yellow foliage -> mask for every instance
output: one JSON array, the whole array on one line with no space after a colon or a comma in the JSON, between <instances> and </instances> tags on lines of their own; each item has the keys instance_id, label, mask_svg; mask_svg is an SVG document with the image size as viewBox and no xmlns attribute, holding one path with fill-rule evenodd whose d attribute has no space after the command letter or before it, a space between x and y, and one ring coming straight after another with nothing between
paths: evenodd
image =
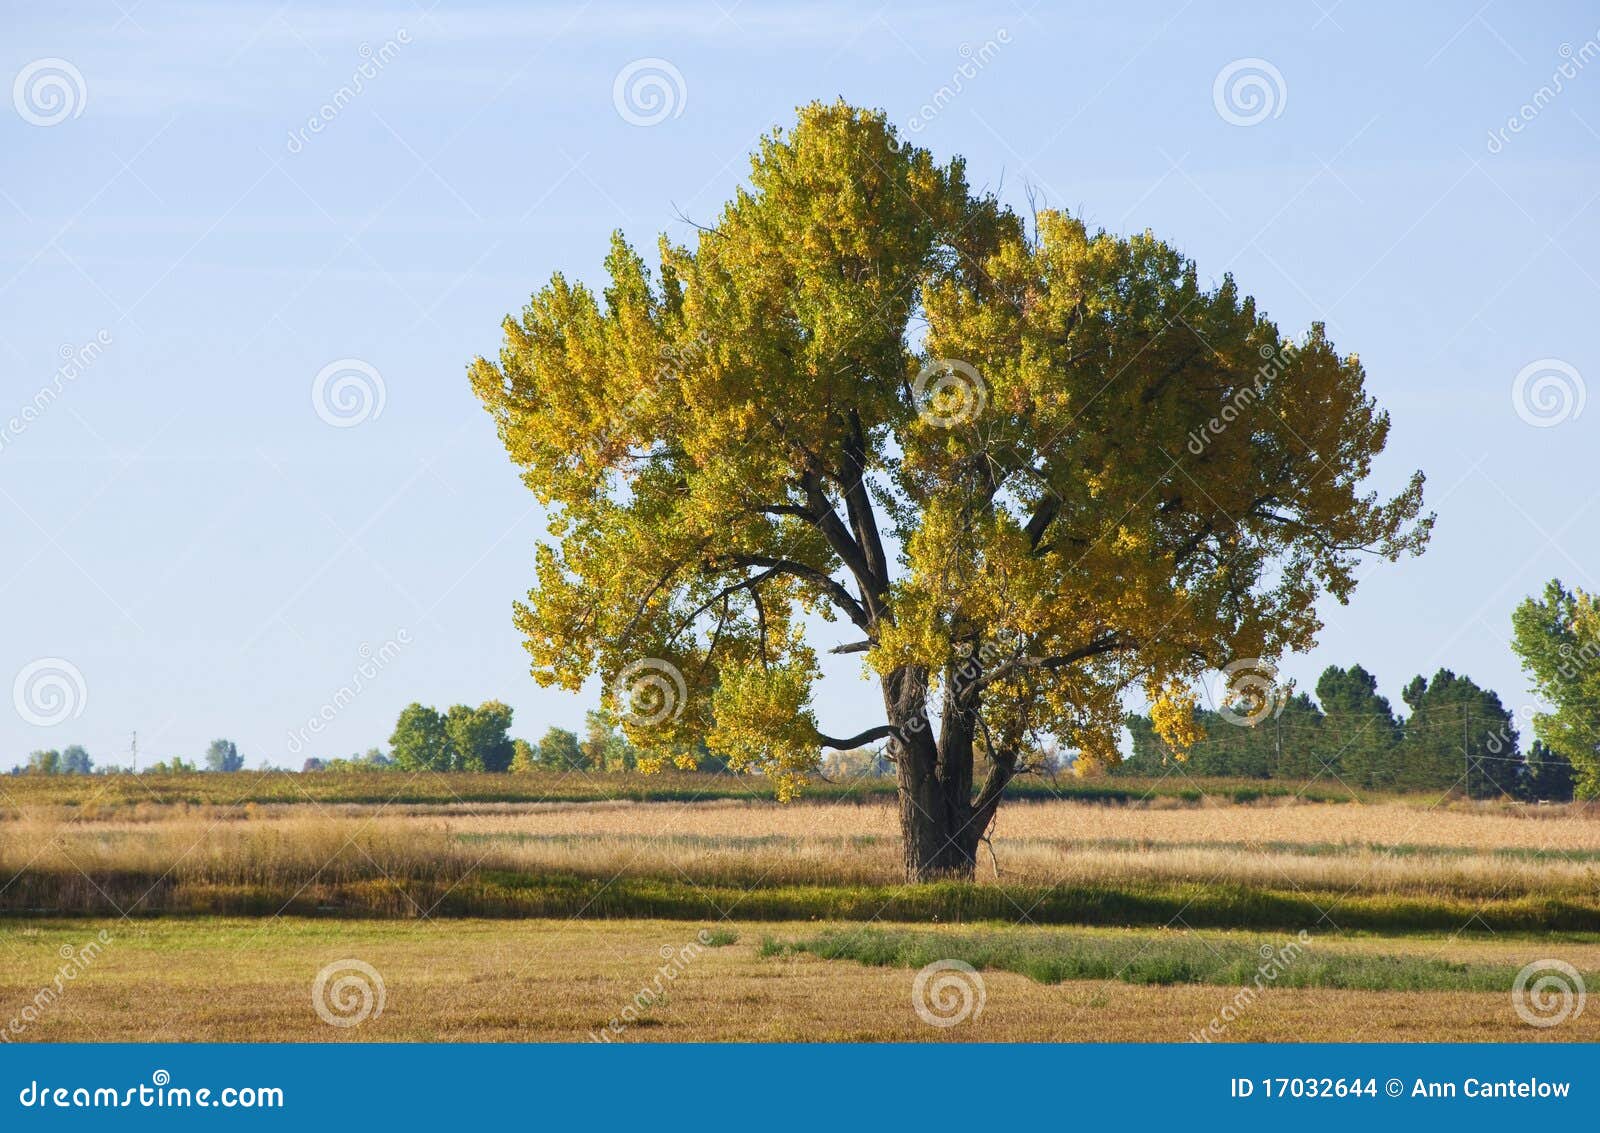
<instances>
[{"instance_id":1,"label":"yellow foliage","mask_svg":"<svg viewBox=\"0 0 1600 1133\"><path fill-rule=\"evenodd\" d=\"M534 588L514 612L539 682L576 690L598 674L646 768L690 760L701 738L739 767L764 770L788 797L814 769L821 744L810 702L818 667L801 629L807 613L834 618L884 689L902 736L952 702L972 729L949 742L992 744L1002 764L1046 736L1076 748L1086 769L1114 759L1128 689L1158 688L1157 729L1179 749L1197 739L1189 706L1172 689L1237 657L1276 657L1314 642L1319 594L1347 600L1363 550L1394 558L1426 543L1420 474L1387 502L1360 490L1390 424L1366 393L1359 360L1336 352L1319 324L1299 341L1284 338L1229 278L1203 288L1197 267L1155 236L1091 232L1074 216L1045 210L1031 233L1013 212L968 188L960 159L943 164L898 136L883 115L839 104L802 107L796 127L763 138L747 183L689 248L661 240L655 271L617 234L605 262L609 283L600 294L557 275L512 319L498 361L476 360L470 378L529 487L548 510L552 542L537 551ZM628 715L616 685L643 662L670 668L671 710ZM970 749L942 763L958 783ZM910 351L914 318L925 321L922 353Z\"/></svg>"}]
</instances>

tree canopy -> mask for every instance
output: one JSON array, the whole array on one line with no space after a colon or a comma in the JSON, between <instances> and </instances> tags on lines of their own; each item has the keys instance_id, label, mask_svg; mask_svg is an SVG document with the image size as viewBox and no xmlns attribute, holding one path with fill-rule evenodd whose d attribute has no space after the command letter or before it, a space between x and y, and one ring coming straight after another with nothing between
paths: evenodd
<instances>
[{"instance_id":1,"label":"tree canopy","mask_svg":"<svg viewBox=\"0 0 1600 1133\"><path fill-rule=\"evenodd\" d=\"M1595 596L1552 579L1541 599L1528 598L1513 613L1513 645L1540 696L1554 706L1553 711L1535 716L1534 729L1545 745L1570 761L1577 794L1585 798L1600 797L1600 669L1600 610Z\"/></svg>"},{"instance_id":2,"label":"tree canopy","mask_svg":"<svg viewBox=\"0 0 1600 1133\"><path fill-rule=\"evenodd\" d=\"M515 753L509 733L514 710L500 701L487 701L475 708L458 704L443 713L419 703L411 703L401 712L390 740L393 763L402 770L467 771L508 771Z\"/></svg>"},{"instance_id":3,"label":"tree canopy","mask_svg":"<svg viewBox=\"0 0 1600 1133\"><path fill-rule=\"evenodd\" d=\"M1316 688L1317 696L1326 712L1323 745L1340 778L1352 786L1379 788L1393 786L1397 777L1397 749L1401 739L1401 728L1388 699L1378 694L1376 677L1357 663L1346 669L1331 665L1321 674Z\"/></svg>"},{"instance_id":4,"label":"tree canopy","mask_svg":"<svg viewBox=\"0 0 1600 1133\"><path fill-rule=\"evenodd\" d=\"M1363 552L1394 558L1425 545L1421 473L1388 500L1361 486L1389 433L1355 356L1338 353L1320 325L1287 339L1229 277L1207 286L1194 263L1155 236L1096 233L1067 213L1043 210L1030 226L993 196L971 190L960 158L945 162L899 138L883 115L839 104L802 107L797 125L762 139L747 183L689 247L661 238L654 269L617 233L604 263L610 282L598 293L557 273L505 327L500 358L474 362L470 380L548 517L551 541L538 547L533 591L514 610L539 682L574 689L598 673L645 767L670 757L691 764L698 736L737 767L763 769L788 796L815 770L820 753L887 738L899 781L910 877L966 875L1005 786L1047 737L1079 750L1084 763L1113 760L1128 688L1178 702L1194 677L1239 658L1270 660L1313 643L1319 595L1348 599ZM848 738L821 734L812 703L820 647L859 655L884 692L885 715ZM851 627L825 641L807 632L811 614ZM640 665L654 666L644 710L631 702ZM988 753L983 783L973 781L977 749Z\"/></svg>"},{"instance_id":5,"label":"tree canopy","mask_svg":"<svg viewBox=\"0 0 1600 1133\"><path fill-rule=\"evenodd\" d=\"M1344 787L1459 792L1473 797L1563 800L1572 798L1572 766L1565 756L1539 743L1524 756L1514 718L1496 693L1448 669L1440 669L1431 680L1418 675L1407 684L1402 697L1411 714L1403 720L1396 716L1388 699L1378 694L1376 677L1359 664L1345 668L1330 666L1320 676L1316 690L1321 707L1304 695L1278 689L1271 711L1254 720L1197 709L1188 728L1194 737L1186 746L1169 744L1157 735L1152 717L1135 714L1128 718L1133 753L1117 767L1126 774L1162 774L1180 765L1187 775L1308 779L1328 775Z\"/></svg>"},{"instance_id":6,"label":"tree canopy","mask_svg":"<svg viewBox=\"0 0 1600 1133\"><path fill-rule=\"evenodd\" d=\"M244 767L244 758L240 755L234 742L226 739L216 739L209 745L204 761L208 770L222 772L236 772Z\"/></svg>"}]
</instances>

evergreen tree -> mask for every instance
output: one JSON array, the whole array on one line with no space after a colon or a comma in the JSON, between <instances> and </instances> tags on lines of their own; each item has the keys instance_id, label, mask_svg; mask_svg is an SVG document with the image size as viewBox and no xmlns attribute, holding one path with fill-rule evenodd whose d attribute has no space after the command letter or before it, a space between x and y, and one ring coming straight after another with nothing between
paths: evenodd
<instances>
[{"instance_id":1,"label":"evergreen tree","mask_svg":"<svg viewBox=\"0 0 1600 1133\"><path fill-rule=\"evenodd\" d=\"M1131 737L1131 754L1112 768L1114 773L1131 775L1158 776L1166 773L1172 769L1176 761L1170 745L1157 734L1149 716L1130 712L1125 722Z\"/></svg>"},{"instance_id":2,"label":"evergreen tree","mask_svg":"<svg viewBox=\"0 0 1600 1133\"><path fill-rule=\"evenodd\" d=\"M1252 730L1261 753L1258 758L1265 776L1295 780L1311 780L1329 772L1338 775L1337 749L1328 749L1324 735L1325 718L1315 702L1306 693L1297 693L1289 696L1277 713L1262 719Z\"/></svg>"},{"instance_id":3,"label":"evergreen tree","mask_svg":"<svg viewBox=\"0 0 1600 1133\"><path fill-rule=\"evenodd\" d=\"M1527 754L1523 770L1521 797L1534 801L1566 802L1573 800L1576 776L1572 763L1563 755L1537 739Z\"/></svg>"},{"instance_id":4,"label":"evergreen tree","mask_svg":"<svg viewBox=\"0 0 1600 1133\"><path fill-rule=\"evenodd\" d=\"M1332 665L1323 672L1316 686L1317 696L1326 715L1322 725L1325 758L1336 765L1340 778L1353 787L1385 788L1393 785L1398 771L1397 756L1401 735L1400 726L1387 699L1377 693L1375 677L1357 663L1346 670Z\"/></svg>"},{"instance_id":5,"label":"evergreen tree","mask_svg":"<svg viewBox=\"0 0 1600 1133\"><path fill-rule=\"evenodd\" d=\"M1396 787L1432 790L1461 790L1473 797L1498 797L1516 792L1522 759L1518 752L1518 732L1496 693L1482 688L1469 678L1441 668L1430 681L1418 675L1406 687L1402 696L1412 712L1403 725Z\"/></svg>"}]
</instances>

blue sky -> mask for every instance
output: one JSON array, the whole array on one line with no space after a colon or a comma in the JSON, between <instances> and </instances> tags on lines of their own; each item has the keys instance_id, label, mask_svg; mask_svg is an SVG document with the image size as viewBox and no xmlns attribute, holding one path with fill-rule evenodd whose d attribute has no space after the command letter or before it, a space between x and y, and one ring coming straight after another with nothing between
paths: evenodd
<instances>
[{"instance_id":1,"label":"blue sky","mask_svg":"<svg viewBox=\"0 0 1600 1133\"><path fill-rule=\"evenodd\" d=\"M1420 466L1440 523L1424 558L1371 568L1349 608L1327 605L1321 646L1283 666L1305 686L1329 663L1365 662L1393 699L1409 676L1448 664L1497 689L1512 707L1532 704L1507 640L1511 607L1553 576L1600 589L1593 472L1600 407L1574 412L1600 368L1594 325L1600 280L1600 16L1578 4L1414 5L1339 3L1086 5L664 4L367 6L117 3L8 4L0 61L13 101L0 104L0 505L6 539L0 678L31 693L0 714L0 767L40 747L83 742L99 761L123 762L135 728L144 759L199 755L214 736L233 737L255 765L346 753L384 742L404 703L507 700L524 735L576 724L595 699L536 688L509 616L526 589L541 521L464 379L471 357L498 348L500 321L555 271L596 280L609 231L620 227L641 246L711 216L744 174L754 140L814 97L878 106L938 155L965 154L971 179L1022 205L1026 189L1111 231L1153 230L1195 258L1205 279L1230 271L1287 332L1324 319L1339 347L1359 353L1395 428L1373 486L1391 489ZM876 723L878 699L852 659L838 660L818 700L819 718L833 732ZM654 125L651 106L613 98L622 73L662 76L667 101ZM349 426L312 391L321 375L348 394L381 392ZM1513 390L1523 372L1567 400L1518 408ZM1264 103L1228 101L1233 76L1261 78ZM298 751L288 737L320 714L332 719ZM371 652L358 697L334 704ZM50 700L52 677L65 675L66 707ZM338 96L365 63L359 94Z\"/></svg>"}]
</instances>

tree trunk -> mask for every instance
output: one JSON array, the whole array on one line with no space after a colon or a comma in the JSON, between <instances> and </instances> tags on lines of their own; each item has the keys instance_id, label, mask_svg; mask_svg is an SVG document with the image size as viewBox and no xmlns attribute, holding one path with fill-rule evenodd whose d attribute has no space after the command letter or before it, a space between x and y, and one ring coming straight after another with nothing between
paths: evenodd
<instances>
[{"instance_id":1,"label":"tree trunk","mask_svg":"<svg viewBox=\"0 0 1600 1133\"><path fill-rule=\"evenodd\" d=\"M993 806L975 809L973 797L973 749L970 731L959 726L960 717L947 709L937 742L925 706L925 674L903 670L889 674L882 683L889 717L899 729L900 737L891 742L896 765L905 872L907 883L974 879L978 844L993 813Z\"/></svg>"},{"instance_id":2,"label":"tree trunk","mask_svg":"<svg viewBox=\"0 0 1600 1133\"><path fill-rule=\"evenodd\" d=\"M982 832L972 820L970 803L965 805L966 815L958 813L963 807L949 805L942 787L918 797L907 790L902 782L900 793L900 815L904 846L905 877L908 884L947 880L972 880L975 875L977 848Z\"/></svg>"}]
</instances>

